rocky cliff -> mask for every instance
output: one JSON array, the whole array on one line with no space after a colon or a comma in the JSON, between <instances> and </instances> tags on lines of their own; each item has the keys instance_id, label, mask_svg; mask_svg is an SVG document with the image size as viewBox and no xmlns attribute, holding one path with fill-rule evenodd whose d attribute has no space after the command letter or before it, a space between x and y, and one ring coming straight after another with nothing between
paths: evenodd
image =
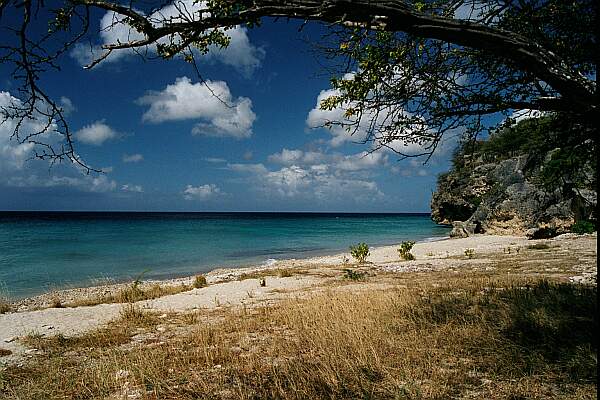
<instances>
[{"instance_id":1,"label":"rocky cliff","mask_svg":"<svg viewBox=\"0 0 600 400\"><path fill-rule=\"evenodd\" d=\"M438 178L438 188L431 201L432 218L435 222L454 225L452 236L464 236L474 233L507 234L526 235L532 238L550 237L571 231L571 227L578 221L590 221L594 225L596 218L596 158L592 143L588 141L587 148L566 146L556 147L556 142L547 139L557 135L547 134L542 130L553 128L546 124L532 132L531 122L508 128L492 136L487 140L464 145L455 152L452 169Z\"/></svg>"}]
</instances>

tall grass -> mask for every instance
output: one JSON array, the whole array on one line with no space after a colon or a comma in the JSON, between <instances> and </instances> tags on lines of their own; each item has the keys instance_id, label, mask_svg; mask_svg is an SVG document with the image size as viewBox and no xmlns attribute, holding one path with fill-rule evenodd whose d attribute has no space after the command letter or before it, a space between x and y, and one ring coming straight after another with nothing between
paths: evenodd
<instances>
[{"instance_id":1,"label":"tall grass","mask_svg":"<svg viewBox=\"0 0 600 400\"><path fill-rule=\"evenodd\" d=\"M108 332L133 334L138 326L150 326L157 321L137 310L125 310L118 329L101 331L104 339L93 341L100 333L92 333L78 339L88 345L84 358L67 357L64 353L77 347L72 343L56 341L46 347L46 355L22 368L10 367L0 377L1 392L7 399L30 398L99 398L135 390L139 398L205 399L409 399L488 398L492 399L561 398L596 398L596 353L597 315L596 288L536 280L483 279L460 276L441 283L432 274L432 280L400 289L364 291L352 293L334 288L319 292L304 300L289 300L272 307L223 311L211 324L198 318L190 318L187 332L173 337L163 345L122 348L123 337L113 343L106 339ZM127 385L120 379L126 370Z\"/></svg>"}]
</instances>

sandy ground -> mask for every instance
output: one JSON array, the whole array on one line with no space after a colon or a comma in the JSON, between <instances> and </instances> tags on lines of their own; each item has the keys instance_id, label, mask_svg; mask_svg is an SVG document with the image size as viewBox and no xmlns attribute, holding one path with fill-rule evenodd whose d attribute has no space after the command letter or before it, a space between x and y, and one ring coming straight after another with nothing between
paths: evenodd
<instances>
[{"instance_id":1,"label":"sandy ground","mask_svg":"<svg viewBox=\"0 0 600 400\"><path fill-rule=\"evenodd\" d=\"M333 275L325 269L334 266L344 268L351 255L345 254L296 260L281 260L269 266L260 267L216 270L207 274L209 286L159 298L135 303L141 308L163 312L183 312L195 309L212 309L220 307L262 304L291 296L298 296L303 290L325 284ZM513 253L539 241L532 241L522 237L477 235L472 237L417 243L411 252L417 257L415 261L399 261L396 245L372 249L368 259L370 267L389 272L400 273L462 267L469 264L470 260L464 259L464 249L474 249L480 263L485 262L483 255L493 255ZM67 336L79 334L99 327L118 317L124 304L100 304L93 306L70 308L49 308L31 311L23 311L0 315L0 348L9 350L14 354L0 358L0 363L16 362L30 351L19 342L19 338L31 334L52 335L61 334ZM563 235L545 243L559 242L564 251L593 253L594 257L581 267L582 273L591 274L595 271L596 238ZM268 276L266 287L261 287L258 279L237 280L241 274L277 268L300 268L308 272L283 278ZM181 283L189 282L192 278L165 281ZM78 292L82 295L87 295L89 291ZM582 276L576 276L572 280L576 281Z\"/></svg>"}]
</instances>

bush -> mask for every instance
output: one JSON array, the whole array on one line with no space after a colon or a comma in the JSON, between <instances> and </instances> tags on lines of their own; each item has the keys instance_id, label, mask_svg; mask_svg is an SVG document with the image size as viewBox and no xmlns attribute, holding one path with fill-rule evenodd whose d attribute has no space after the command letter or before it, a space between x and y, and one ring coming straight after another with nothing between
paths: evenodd
<instances>
[{"instance_id":1,"label":"bush","mask_svg":"<svg viewBox=\"0 0 600 400\"><path fill-rule=\"evenodd\" d=\"M1 296L0 297L0 314L8 313L8 312L12 311L12 307L9 301Z\"/></svg>"},{"instance_id":2,"label":"bush","mask_svg":"<svg viewBox=\"0 0 600 400\"><path fill-rule=\"evenodd\" d=\"M366 259L370 254L369 250L369 246L365 243L357 243L359 244L355 245L349 247L352 257L356 259L358 263L364 263Z\"/></svg>"},{"instance_id":3,"label":"bush","mask_svg":"<svg viewBox=\"0 0 600 400\"><path fill-rule=\"evenodd\" d=\"M475 254L475 250L471 248L468 248L464 250L464 252L465 256L469 259L473 258Z\"/></svg>"},{"instance_id":4,"label":"bush","mask_svg":"<svg viewBox=\"0 0 600 400\"><path fill-rule=\"evenodd\" d=\"M594 225L591 221L583 220L577 222L571 226L571 230L573 233L580 234L592 233L596 230Z\"/></svg>"},{"instance_id":5,"label":"bush","mask_svg":"<svg viewBox=\"0 0 600 400\"><path fill-rule=\"evenodd\" d=\"M360 281L365 279L365 273L352 270L353 269L344 269L344 279L346 279L354 281Z\"/></svg>"},{"instance_id":6,"label":"bush","mask_svg":"<svg viewBox=\"0 0 600 400\"><path fill-rule=\"evenodd\" d=\"M414 241L405 241L403 242L402 242L398 251L400 258L404 260L415 260L415 256L411 253L411 251L415 243Z\"/></svg>"},{"instance_id":7,"label":"bush","mask_svg":"<svg viewBox=\"0 0 600 400\"><path fill-rule=\"evenodd\" d=\"M207 286L207 281L204 275L199 275L197 276L196 276L193 283L193 287L196 288L201 288Z\"/></svg>"}]
</instances>

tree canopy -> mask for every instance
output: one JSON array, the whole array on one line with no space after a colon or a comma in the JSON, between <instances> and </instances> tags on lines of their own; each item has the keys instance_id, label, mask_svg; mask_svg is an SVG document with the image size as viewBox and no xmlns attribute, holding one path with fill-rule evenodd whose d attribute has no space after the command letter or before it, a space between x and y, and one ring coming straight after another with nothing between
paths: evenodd
<instances>
[{"instance_id":1,"label":"tree canopy","mask_svg":"<svg viewBox=\"0 0 600 400\"><path fill-rule=\"evenodd\" d=\"M14 140L36 144L36 157L55 161L68 159L90 169L76 155L67 121L59 103L47 95L38 80L47 70L60 68L60 59L89 35L95 9L112 14L112 29L120 28L125 33L106 45L86 68L93 68L113 52L136 51L141 57L170 59L180 56L197 69L196 59L215 47L225 47L230 42L226 31L238 25L257 27L267 17L320 21L327 24L329 33L318 46L337 68L332 73L331 84L334 93L320 103L322 109L343 108L344 118L325 122L327 126L342 125L351 133L360 132L358 140L374 142L374 149L387 147L404 156L431 155L446 134L477 136L517 110L536 110L576 121L581 141L595 140L594 119L598 111L595 76L597 52L595 30L596 1L590 0L573 1L553 0L418 0L414 1L336 0L322 1L300 0L214 0L204 1L182 0L159 4L131 1L124 3L106 0L0 0L0 62L13 65L13 77L20 82L18 101L2 110L3 118L15 120ZM43 119L38 132L21 132L22 121L33 118ZM48 131L58 132L64 139L58 147L44 139ZM33 24L47 24L48 30L41 35L33 33ZM406 145L418 143L422 151L416 154L405 151Z\"/></svg>"}]
</instances>

